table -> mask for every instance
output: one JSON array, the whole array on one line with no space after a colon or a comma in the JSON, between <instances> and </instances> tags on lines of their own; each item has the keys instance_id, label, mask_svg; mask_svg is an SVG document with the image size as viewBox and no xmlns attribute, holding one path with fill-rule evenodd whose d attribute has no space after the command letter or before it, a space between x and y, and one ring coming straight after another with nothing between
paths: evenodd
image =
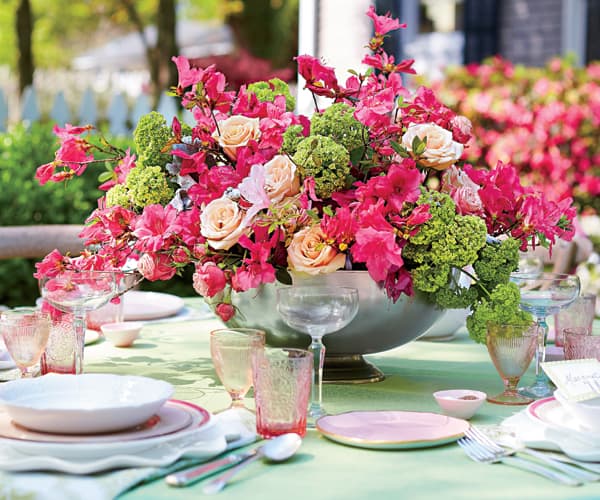
<instances>
[{"instance_id":1,"label":"table","mask_svg":"<svg viewBox=\"0 0 600 500\"><path fill-rule=\"evenodd\" d=\"M555 484L544 478L504 465L486 465L472 462L455 443L429 449L382 451L355 448L333 443L310 429L298 454L287 462L273 465L258 462L247 469L218 496L221 500L254 498L287 500L420 498L467 499L543 498L548 499L583 498L600 498L600 484L596 483L574 488ZM485 346L472 343L465 331L460 331L454 340L447 342L417 341L384 353L368 356L386 375L386 381L372 384L324 386L325 407L331 413L362 409L387 409L440 412L431 393L440 389L468 388L497 394L501 388L501 381L492 364ZM201 321L169 322L146 325L133 348L116 348L105 341L86 347L85 371L143 375L170 381L176 388L175 397L197 403L212 411L228 407L229 399L213 369L209 351L208 332L222 325L218 321L210 319ZM181 489L168 487L161 479L126 492L121 498L152 500L195 498L202 496L200 484ZM473 424L495 424L522 408L494 405L486 402L472 420ZM200 305L202 298L186 300L188 306Z\"/></svg>"}]
</instances>

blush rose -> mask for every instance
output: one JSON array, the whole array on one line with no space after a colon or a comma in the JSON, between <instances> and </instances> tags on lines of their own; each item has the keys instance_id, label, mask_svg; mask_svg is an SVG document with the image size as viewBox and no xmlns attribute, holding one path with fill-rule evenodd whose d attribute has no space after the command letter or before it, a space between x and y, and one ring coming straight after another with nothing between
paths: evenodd
<instances>
[{"instance_id":1,"label":"blush rose","mask_svg":"<svg viewBox=\"0 0 600 500\"><path fill-rule=\"evenodd\" d=\"M243 146L247 146L250 140L256 140L260 137L259 118L250 118L240 115L234 115L226 119L218 122L218 129L212 134L229 158L233 160L237 159L237 149Z\"/></svg>"},{"instance_id":2,"label":"blush rose","mask_svg":"<svg viewBox=\"0 0 600 500\"><path fill-rule=\"evenodd\" d=\"M333 247L326 242L326 237L319 225L303 229L295 234L288 248L288 264L293 271L303 272L312 275L329 273L341 268L345 265L346 258L345 254L339 252Z\"/></svg>"}]
</instances>

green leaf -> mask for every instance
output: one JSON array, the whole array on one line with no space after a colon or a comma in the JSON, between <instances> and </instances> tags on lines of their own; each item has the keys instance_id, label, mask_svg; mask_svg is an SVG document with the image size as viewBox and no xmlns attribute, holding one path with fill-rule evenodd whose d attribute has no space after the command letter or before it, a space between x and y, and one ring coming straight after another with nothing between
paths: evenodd
<instances>
[{"instance_id":1,"label":"green leaf","mask_svg":"<svg viewBox=\"0 0 600 500\"><path fill-rule=\"evenodd\" d=\"M335 214L330 206L324 206L323 209L323 213L331 217L332 216Z\"/></svg>"},{"instance_id":2,"label":"green leaf","mask_svg":"<svg viewBox=\"0 0 600 500\"><path fill-rule=\"evenodd\" d=\"M350 160L352 164L357 164L362 158L365 150L366 149L362 146L352 150L350 153Z\"/></svg>"},{"instance_id":3,"label":"green leaf","mask_svg":"<svg viewBox=\"0 0 600 500\"><path fill-rule=\"evenodd\" d=\"M113 172L106 171L101 173L100 173L98 177L98 181L101 183L111 180L113 177Z\"/></svg>"},{"instance_id":4,"label":"green leaf","mask_svg":"<svg viewBox=\"0 0 600 500\"><path fill-rule=\"evenodd\" d=\"M276 272L276 279L281 283L287 285L292 285L292 280L291 276L287 270L283 268L279 268Z\"/></svg>"},{"instance_id":5,"label":"green leaf","mask_svg":"<svg viewBox=\"0 0 600 500\"><path fill-rule=\"evenodd\" d=\"M403 146L399 143L395 141L390 141L390 144L393 150L397 153L401 155L404 153L405 155L407 152L404 146Z\"/></svg>"}]
</instances>

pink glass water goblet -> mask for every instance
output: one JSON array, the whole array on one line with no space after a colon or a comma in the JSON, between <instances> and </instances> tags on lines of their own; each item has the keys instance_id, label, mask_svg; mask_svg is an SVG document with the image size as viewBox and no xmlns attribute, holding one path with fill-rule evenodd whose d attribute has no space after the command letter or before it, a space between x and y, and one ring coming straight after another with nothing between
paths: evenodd
<instances>
[{"instance_id":1,"label":"pink glass water goblet","mask_svg":"<svg viewBox=\"0 0 600 500\"><path fill-rule=\"evenodd\" d=\"M494 365L504 384L505 388L503 392L495 396L488 397L487 400L492 403L508 405L520 405L532 402L533 398L520 394L517 388L518 383L532 361L538 340L538 327L535 323L529 326L517 325L488 325L486 340L487 348Z\"/></svg>"},{"instance_id":2,"label":"pink glass water goblet","mask_svg":"<svg viewBox=\"0 0 600 500\"><path fill-rule=\"evenodd\" d=\"M34 372L33 368L39 361L48 341L51 323L49 315L34 308L16 308L2 313L0 317L0 330L8 352L19 369L22 378L29 378L33 376Z\"/></svg>"},{"instance_id":3,"label":"pink glass water goblet","mask_svg":"<svg viewBox=\"0 0 600 500\"><path fill-rule=\"evenodd\" d=\"M277 305L278 311L285 322L289 327L311 336L311 342L309 349L313 354L313 381L311 395L311 401L308 414L311 419L311 425L319 418L326 414L322 404L322 387L323 367L325 356L325 347L322 341L324 335L331 334L340 330L349 324L357 314L359 306L359 297L357 289L349 287L305 286L293 286L279 289L277 293Z\"/></svg>"},{"instance_id":4,"label":"pink glass water goblet","mask_svg":"<svg viewBox=\"0 0 600 500\"><path fill-rule=\"evenodd\" d=\"M252 357L257 350L264 348L265 342L265 332L257 329L245 328L225 328L212 331L210 335L210 346L211 356L217 375L231 398L231 404L229 408L248 409L244 403L244 398L253 384Z\"/></svg>"}]
</instances>

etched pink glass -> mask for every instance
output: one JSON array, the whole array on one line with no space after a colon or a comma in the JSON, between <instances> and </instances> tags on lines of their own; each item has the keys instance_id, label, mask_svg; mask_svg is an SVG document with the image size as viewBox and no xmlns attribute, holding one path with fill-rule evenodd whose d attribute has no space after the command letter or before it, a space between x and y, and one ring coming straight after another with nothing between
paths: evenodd
<instances>
[{"instance_id":1,"label":"etched pink glass","mask_svg":"<svg viewBox=\"0 0 600 500\"><path fill-rule=\"evenodd\" d=\"M256 419L257 433L265 439L292 432L302 436L306 435L308 405L311 386L313 363L313 354L309 351L298 349L284 349L266 348L255 352L253 359L253 368L254 390L256 406Z\"/></svg>"},{"instance_id":2,"label":"etched pink glass","mask_svg":"<svg viewBox=\"0 0 600 500\"><path fill-rule=\"evenodd\" d=\"M48 340L50 329L50 318L48 314L32 308L16 308L11 310L3 312L0 318L0 328L7 350L20 370L21 377L25 378L32 377L34 373L34 367L39 361Z\"/></svg>"},{"instance_id":3,"label":"etched pink glass","mask_svg":"<svg viewBox=\"0 0 600 500\"><path fill-rule=\"evenodd\" d=\"M535 324L528 327L513 325L489 325L486 340L487 348L495 367L504 383L505 389L498 395L486 398L489 402L498 404L511 405L519 405L531 403L534 399L518 392L517 387L520 379L532 361L536 349L538 338L538 326Z\"/></svg>"},{"instance_id":4,"label":"etched pink glass","mask_svg":"<svg viewBox=\"0 0 600 500\"><path fill-rule=\"evenodd\" d=\"M73 320L72 315L66 313L58 314L56 318L52 318L48 342L41 358L41 374L53 373L68 374L77 374L82 372L82 368L84 341L77 333Z\"/></svg>"},{"instance_id":5,"label":"etched pink glass","mask_svg":"<svg viewBox=\"0 0 600 500\"><path fill-rule=\"evenodd\" d=\"M569 305L557 312L554 316L555 340L555 345L561 347L564 343L564 330L568 328L586 328L591 329L595 316L596 294L584 294L578 297Z\"/></svg>"},{"instance_id":6,"label":"etched pink glass","mask_svg":"<svg viewBox=\"0 0 600 500\"><path fill-rule=\"evenodd\" d=\"M569 360L578 359L596 359L600 360L600 331L591 327L575 327L564 329L564 349L565 359Z\"/></svg>"},{"instance_id":7,"label":"etched pink glass","mask_svg":"<svg viewBox=\"0 0 600 500\"><path fill-rule=\"evenodd\" d=\"M255 351L264 347L265 343L265 332L257 329L243 328L232 328L215 330L210 333L210 344L211 356L215 370L221 382L229 394L232 400L230 408L245 408L244 398L252 385L252 356Z\"/></svg>"}]
</instances>

